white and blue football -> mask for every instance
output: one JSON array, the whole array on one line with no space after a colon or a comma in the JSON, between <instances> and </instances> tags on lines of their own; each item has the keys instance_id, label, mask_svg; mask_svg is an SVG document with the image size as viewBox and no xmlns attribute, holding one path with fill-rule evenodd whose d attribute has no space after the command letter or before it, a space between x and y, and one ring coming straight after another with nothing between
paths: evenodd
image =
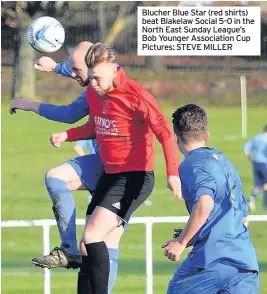
<instances>
[{"instance_id":1,"label":"white and blue football","mask_svg":"<svg viewBox=\"0 0 267 294\"><path fill-rule=\"evenodd\" d=\"M30 26L28 27L27 34L28 41L32 48L39 52L44 53L51 53L56 51L60 49L64 43L65 39L65 31L63 27L59 21L52 17L44 16L38 18L34 20Z\"/></svg>"}]
</instances>

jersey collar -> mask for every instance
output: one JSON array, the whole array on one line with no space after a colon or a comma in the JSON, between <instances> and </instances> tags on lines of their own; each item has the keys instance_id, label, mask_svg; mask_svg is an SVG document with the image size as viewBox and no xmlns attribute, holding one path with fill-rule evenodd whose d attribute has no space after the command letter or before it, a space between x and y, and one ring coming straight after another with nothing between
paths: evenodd
<instances>
[{"instance_id":1,"label":"jersey collar","mask_svg":"<svg viewBox=\"0 0 267 294\"><path fill-rule=\"evenodd\" d=\"M121 86L126 80L127 78L126 74L122 67L118 67L118 69L115 77L113 81L113 82L117 88Z\"/></svg>"}]
</instances>

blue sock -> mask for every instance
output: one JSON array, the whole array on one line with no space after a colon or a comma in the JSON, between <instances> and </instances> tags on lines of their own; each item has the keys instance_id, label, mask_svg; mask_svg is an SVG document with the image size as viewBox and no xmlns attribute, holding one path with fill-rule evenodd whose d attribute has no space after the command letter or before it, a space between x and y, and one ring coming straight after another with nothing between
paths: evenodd
<instances>
[{"instance_id":1,"label":"blue sock","mask_svg":"<svg viewBox=\"0 0 267 294\"><path fill-rule=\"evenodd\" d=\"M261 190L261 187L257 186L256 185L253 189L252 194L251 192L251 196L255 198L256 199Z\"/></svg>"},{"instance_id":2,"label":"blue sock","mask_svg":"<svg viewBox=\"0 0 267 294\"><path fill-rule=\"evenodd\" d=\"M76 211L75 202L73 197L65 182L56 178L50 177L45 179L45 183L53 204L53 210L57 224L62 243L61 242L61 246L69 253L74 254L78 254L79 251L77 246L76 233L76 222L75 224L76 216Z\"/></svg>"},{"instance_id":3,"label":"blue sock","mask_svg":"<svg viewBox=\"0 0 267 294\"><path fill-rule=\"evenodd\" d=\"M108 294L111 294L116 281L118 271L118 267L119 251L117 248L108 248L110 264L109 280L108 287Z\"/></svg>"}]
</instances>

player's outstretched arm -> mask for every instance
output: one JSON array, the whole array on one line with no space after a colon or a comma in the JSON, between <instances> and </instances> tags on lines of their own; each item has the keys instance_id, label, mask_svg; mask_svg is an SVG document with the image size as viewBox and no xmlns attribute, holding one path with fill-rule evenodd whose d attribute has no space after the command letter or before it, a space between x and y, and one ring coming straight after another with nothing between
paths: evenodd
<instances>
[{"instance_id":1,"label":"player's outstretched arm","mask_svg":"<svg viewBox=\"0 0 267 294\"><path fill-rule=\"evenodd\" d=\"M60 122L72 124L78 121L87 115L88 115L89 111L88 105L86 99L86 92L84 92L77 98L71 103L67 105L61 105L47 104L43 103L39 105L38 114L41 116L46 118L46 119L55 121Z\"/></svg>"},{"instance_id":2,"label":"player's outstretched arm","mask_svg":"<svg viewBox=\"0 0 267 294\"><path fill-rule=\"evenodd\" d=\"M88 115L88 106L86 100L86 93L84 92L75 100L71 103L67 105L60 105L48 104L30 101L22 98L16 100L11 103L9 111L11 115L12 114L16 113L16 110L31 111L50 120L66 123L73 123ZM67 60L60 63L56 63L53 59L49 57L44 56L36 60L35 67L38 71L49 72L55 72L63 75L68 77L72 77L72 70L69 61Z\"/></svg>"},{"instance_id":3,"label":"player's outstretched arm","mask_svg":"<svg viewBox=\"0 0 267 294\"><path fill-rule=\"evenodd\" d=\"M66 131L67 137L66 141L70 141L69 142L81 140L92 139L96 138L95 126L94 122L90 120L83 125L78 127L72 128Z\"/></svg>"},{"instance_id":4,"label":"player's outstretched arm","mask_svg":"<svg viewBox=\"0 0 267 294\"><path fill-rule=\"evenodd\" d=\"M56 66L57 66L57 62L52 59L51 57L43 56L39 58L38 58L35 63L34 65L34 69L38 70L42 72L55 72Z\"/></svg>"},{"instance_id":5,"label":"player's outstretched arm","mask_svg":"<svg viewBox=\"0 0 267 294\"><path fill-rule=\"evenodd\" d=\"M59 148L63 143L67 141L69 142L87 139L94 139L96 136L95 132L94 123L90 121L88 121L88 122L81 126L74 128L68 130L60 133L55 133L51 135L50 140L51 143L54 147Z\"/></svg>"},{"instance_id":6,"label":"player's outstretched arm","mask_svg":"<svg viewBox=\"0 0 267 294\"><path fill-rule=\"evenodd\" d=\"M139 100L138 103L137 108L147 122L162 146L164 154L166 164L167 180L167 187L173 192L173 196L178 199L182 198L181 188L181 184L179 176L178 177L179 158L174 134L172 130L168 121L159 108L155 99L149 92L143 90L142 97L143 95L143 100Z\"/></svg>"},{"instance_id":7,"label":"player's outstretched arm","mask_svg":"<svg viewBox=\"0 0 267 294\"><path fill-rule=\"evenodd\" d=\"M43 56L36 60L34 67L35 69L40 71L43 72L54 72L58 74L62 75L66 77L72 78L72 69L69 60L61 61L63 62L58 63L51 58L46 56Z\"/></svg>"},{"instance_id":8,"label":"player's outstretched arm","mask_svg":"<svg viewBox=\"0 0 267 294\"><path fill-rule=\"evenodd\" d=\"M22 98L21 98L14 100L10 105L9 109L9 113L12 115L16 113L16 110L29 111L30 111L34 112L38 114L38 112L40 104L39 102L30 101Z\"/></svg>"},{"instance_id":9,"label":"player's outstretched arm","mask_svg":"<svg viewBox=\"0 0 267 294\"><path fill-rule=\"evenodd\" d=\"M11 103L9 110L10 114L16 113L16 110L28 111L32 111L49 120L66 123L72 124L78 121L84 117L89 113L88 105L86 101L86 94L85 92L71 103L67 105L58 105L50 104L35 102L24 99L17 99Z\"/></svg>"},{"instance_id":10,"label":"player's outstretched arm","mask_svg":"<svg viewBox=\"0 0 267 294\"><path fill-rule=\"evenodd\" d=\"M209 171L208 167L199 162L195 160L193 163L183 164L180 168L180 176L182 180L184 188L190 192L190 202L191 200L193 205L190 217L185 227L177 239L174 239L167 242L162 246L165 250L165 256L174 261L180 260L180 256L187 245L198 232L208 219L213 209L214 205L214 198L216 194L217 185L215 180Z\"/></svg>"}]
</instances>

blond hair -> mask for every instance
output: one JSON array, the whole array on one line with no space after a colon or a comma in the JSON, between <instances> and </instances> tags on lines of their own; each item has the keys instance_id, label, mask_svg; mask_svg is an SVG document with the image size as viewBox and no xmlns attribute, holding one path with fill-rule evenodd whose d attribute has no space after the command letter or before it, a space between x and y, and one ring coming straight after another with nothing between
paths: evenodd
<instances>
[{"instance_id":1,"label":"blond hair","mask_svg":"<svg viewBox=\"0 0 267 294\"><path fill-rule=\"evenodd\" d=\"M102 43L96 43L96 44L90 47L87 52L85 56L85 62L88 68L92 68L98 64L103 62L114 63L114 64L117 63L117 57L116 52L107 45L106 45Z\"/></svg>"}]
</instances>

